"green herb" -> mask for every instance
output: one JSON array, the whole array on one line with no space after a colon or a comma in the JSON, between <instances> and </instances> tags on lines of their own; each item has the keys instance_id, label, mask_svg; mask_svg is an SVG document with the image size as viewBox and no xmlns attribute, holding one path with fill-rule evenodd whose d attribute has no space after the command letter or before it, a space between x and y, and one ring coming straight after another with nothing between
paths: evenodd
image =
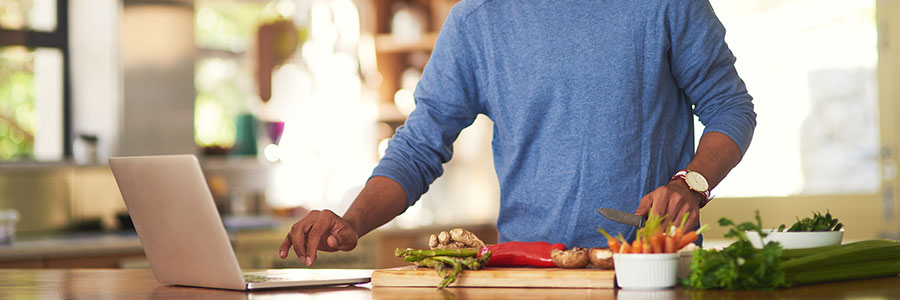
<instances>
[{"instance_id":1,"label":"green herb","mask_svg":"<svg viewBox=\"0 0 900 300\"><path fill-rule=\"evenodd\" d=\"M784 250L777 242L770 242L764 245L762 249L755 249L746 236L745 231L756 231L761 237L765 237L758 211L755 223L748 222L737 224L726 218L719 219L719 225L731 227L725 236L737 238L736 242L721 250L708 250L700 249L694 251L690 277L682 282L685 286L700 289L759 290L768 290L795 285L886 276L896 276L900 271L900 241L886 240L866 240L847 244L814 248ZM821 227L840 228L840 223L828 214L819 218Z\"/></svg>"},{"instance_id":2,"label":"green herb","mask_svg":"<svg viewBox=\"0 0 900 300\"><path fill-rule=\"evenodd\" d=\"M839 231L843 225L839 222L837 218L832 218L830 211L823 215L819 212L814 212L813 217L811 218L807 217L801 220L798 217L798 221L791 226L787 231L790 232L799 232L822 231ZM784 231L785 226L783 223L778 229L779 232Z\"/></svg>"},{"instance_id":3,"label":"green herb","mask_svg":"<svg viewBox=\"0 0 900 300\"><path fill-rule=\"evenodd\" d=\"M760 250L754 248L744 232L749 231L757 231L763 238L765 234L762 230L761 219L757 210L756 215L756 223L749 222L738 224L724 217L719 220L719 226L732 226L725 236L739 238L736 242L721 250L709 250L699 249L694 251L690 277L682 283L693 288L704 289L753 290L768 290L788 286L785 276L785 272L781 270L778 264L783 251L780 245L772 242L768 243Z\"/></svg>"}]
</instances>

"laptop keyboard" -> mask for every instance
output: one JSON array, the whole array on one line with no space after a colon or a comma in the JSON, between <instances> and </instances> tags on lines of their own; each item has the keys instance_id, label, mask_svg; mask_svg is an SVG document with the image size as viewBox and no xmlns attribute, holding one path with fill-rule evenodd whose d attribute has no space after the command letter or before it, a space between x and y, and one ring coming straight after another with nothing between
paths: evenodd
<instances>
[{"instance_id":1,"label":"laptop keyboard","mask_svg":"<svg viewBox=\"0 0 900 300\"><path fill-rule=\"evenodd\" d=\"M266 282L279 281L283 281L287 280L287 279L280 277L272 277L264 276L249 274L243 274L244 279L246 283L259 283Z\"/></svg>"}]
</instances>

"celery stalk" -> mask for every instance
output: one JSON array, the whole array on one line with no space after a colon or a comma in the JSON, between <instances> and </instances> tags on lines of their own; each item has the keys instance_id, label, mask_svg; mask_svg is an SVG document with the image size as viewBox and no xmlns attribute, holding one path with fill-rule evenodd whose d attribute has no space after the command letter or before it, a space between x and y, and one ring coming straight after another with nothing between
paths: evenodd
<instances>
[{"instance_id":1,"label":"celery stalk","mask_svg":"<svg viewBox=\"0 0 900 300\"><path fill-rule=\"evenodd\" d=\"M781 262L780 266L785 271L790 273L796 271L802 272L838 265L861 263L872 261L887 260L893 259L900 260L900 243L893 241L882 240L875 243L871 243L852 245L847 245L837 248L798 258L791 259Z\"/></svg>"},{"instance_id":2,"label":"celery stalk","mask_svg":"<svg viewBox=\"0 0 900 300\"><path fill-rule=\"evenodd\" d=\"M892 242L891 240L865 240L841 245L826 246L812 248L796 249L784 249L783 254L781 258L784 260L802 257L820 253L831 250L842 248L867 247L874 245L879 245Z\"/></svg>"},{"instance_id":3,"label":"celery stalk","mask_svg":"<svg viewBox=\"0 0 900 300\"><path fill-rule=\"evenodd\" d=\"M788 282L799 285L802 284L819 283L844 280L890 276L896 276L900 271L900 261L896 260L878 260L859 263L839 265L800 272L787 272L786 277Z\"/></svg>"}]
</instances>

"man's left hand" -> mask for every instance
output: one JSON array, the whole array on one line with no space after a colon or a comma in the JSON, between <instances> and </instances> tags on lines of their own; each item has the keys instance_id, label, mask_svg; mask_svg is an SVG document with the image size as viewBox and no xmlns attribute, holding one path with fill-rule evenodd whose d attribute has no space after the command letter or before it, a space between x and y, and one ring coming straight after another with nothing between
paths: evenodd
<instances>
[{"instance_id":1,"label":"man's left hand","mask_svg":"<svg viewBox=\"0 0 900 300\"><path fill-rule=\"evenodd\" d=\"M642 198L635 214L645 216L652 210L657 215L666 217L662 225L669 224L679 226L684 214L690 213L685 224L686 229L695 228L699 222L699 209L700 195L690 190L687 185L683 180L674 180L667 185L661 186L656 189Z\"/></svg>"}]
</instances>

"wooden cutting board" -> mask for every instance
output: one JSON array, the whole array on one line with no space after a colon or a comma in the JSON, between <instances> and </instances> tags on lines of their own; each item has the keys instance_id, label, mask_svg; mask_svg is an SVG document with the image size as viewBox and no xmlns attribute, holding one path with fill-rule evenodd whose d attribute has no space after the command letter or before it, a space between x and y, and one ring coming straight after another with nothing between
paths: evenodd
<instances>
[{"instance_id":1,"label":"wooden cutting board","mask_svg":"<svg viewBox=\"0 0 900 300\"><path fill-rule=\"evenodd\" d=\"M466 270L462 272L450 287L542 287L565 288L614 288L614 271L587 268L581 269L541 268L485 268L477 271ZM403 267L373 271L372 286L409 287L436 287L442 280L432 268L418 268L414 266Z\"/></svg>"}]
</instances>

